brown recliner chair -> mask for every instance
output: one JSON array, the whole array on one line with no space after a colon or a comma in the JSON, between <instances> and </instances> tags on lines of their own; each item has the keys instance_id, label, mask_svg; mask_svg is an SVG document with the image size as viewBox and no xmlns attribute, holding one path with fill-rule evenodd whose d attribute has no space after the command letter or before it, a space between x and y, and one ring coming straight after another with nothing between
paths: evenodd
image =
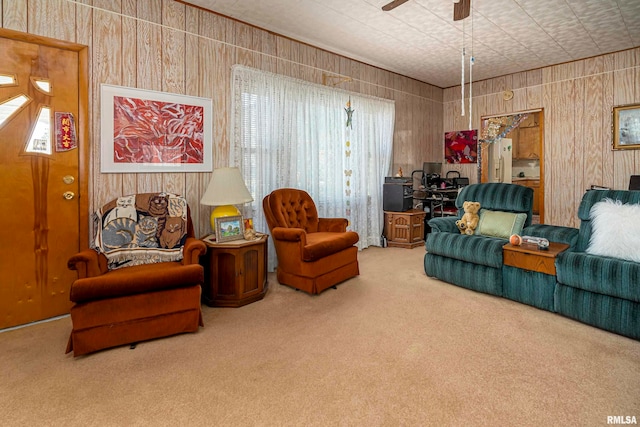
<instances>
[{"instance_id":1,"label":"brown recliner chair","mask_svg":"<svg viewBox=\"0 0 640 427\"><path fill-rule=\"evenodd\" d=\"M188 207L184 198L169 193L144 193L119 198L107 204L96 214L101 223L96 228L95 249L84 250L69 259L68 268L78 271L78 279L71 284L70 300L74 302L70 312L73 325L66 352L72 351L77 356L103 349L186 332L194 332L203 325L200 302L204 272L198 257L206 252L206 245L195 237Z\"/></svg>"},{"instance_id":2,"label":"brown recliner chair","mask_svg":"<svg viewBox=\"0 0 640 427\"><path fill-rule=\"evenodd\" d=\"M277 278L279 282L312 294L318 294L324 290L359 274L356 243L360 240L358 234L352 231L345 231L348 223L345 218L319 218L315 204L307 192L296 189L286 188L273 191L263 199L264 212L273 240L278 261Z\"/></svg>"}]
</instances>

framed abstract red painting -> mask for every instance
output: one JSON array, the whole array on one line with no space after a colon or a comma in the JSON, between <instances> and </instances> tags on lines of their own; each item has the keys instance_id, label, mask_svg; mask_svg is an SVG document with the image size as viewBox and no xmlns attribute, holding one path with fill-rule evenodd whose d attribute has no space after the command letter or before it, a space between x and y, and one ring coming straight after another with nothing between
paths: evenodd
<instances>
[{"instance_id":1,"label":"framed abstract red painting","mask_svg":"<svg viewBox=\"0 0 640 427\"><path fill-rule=\"evenodd\" d=\"M478 135L477 130L465 130L463 131L454 131L445 133L445 159L447 163L477 163Z\"/></svg>"},{"instance_id":2,"label":"framed abstract red painting","mask_svg":"<svg viewBox=\"0 0 640 427\"><path fill-rule=\"evenodd\" d=\"M101 84L101 172L106 173L190 172L212 172L212 99Z\"/></svg>"}]
</instances>

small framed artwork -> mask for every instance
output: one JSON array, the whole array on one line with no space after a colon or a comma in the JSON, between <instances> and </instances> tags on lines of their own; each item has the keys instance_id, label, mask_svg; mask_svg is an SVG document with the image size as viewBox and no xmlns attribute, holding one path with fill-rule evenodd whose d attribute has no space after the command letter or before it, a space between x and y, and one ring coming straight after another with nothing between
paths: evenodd
<instances>
[{"instance_id":1,"label":"small framed artwork","mask_svg":"<svg viewBox=\"0 0 640 427\"><path fill-rule=\"evenodd\" d=\"M242 239L244 238L244 222L241 215L236 216L232 216L216 218L215 222L216 228L216 241L219 243Z\"/></svg>"},{"instance_id":2,"label":"small framed artwork","mask_svg":"<svg viewBox=\"0 0 640 427\"><path fill-rule=\"evenodd\" d=\"M613 150L634 149L640 149L640 104L621 106L613 108Z\"/></svg>"},{"instance_id":3,"label":"small framed artwork","mask_svg":"<svg viewBox=\"0 0 640 427\"><path fill-rule=\"evenodd\" d=\"M245 218L244 221L244 227L245 231L248 230L253 230L253 219L251 218Z\"/></svg>"},{"instance_id":4,"label":"small framed artwork","mask_svg":"<svg viewBox=\"0 0 640 427\"><path fill-rule=\"evenodd\" d=\"M445 159L447 163L477 163L478 139L478 130L464 130L462 131L445 132Z\"/></svg>"}]
</instances>

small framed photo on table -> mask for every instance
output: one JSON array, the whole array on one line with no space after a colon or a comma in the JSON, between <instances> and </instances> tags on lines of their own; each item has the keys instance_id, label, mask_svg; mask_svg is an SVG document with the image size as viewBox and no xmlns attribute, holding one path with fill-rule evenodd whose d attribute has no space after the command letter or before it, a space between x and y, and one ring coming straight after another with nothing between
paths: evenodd
<instances>
[{"instance_id":1,"label":"small framed photo on table","mask_svg":"<svg viewBox=\"0 0 640 427\"><path fill-rule=\"evenodd\" d=\"M244 222L241 215L236 216L232 216L216 218L215 222L216 228L216 240L218 243L242 239L244 238Z\"/></svg>"},{"instance_id":2,"label":"small framed photo on table","mask_svg":"<svg viewBox=\"0 0 640 427\"><path fill-rule=\"evenodd\" d=\"M251 218L245 218L244 221L244 227L245 231L248 230L253 230L253 219Z\"/></svg>"}]
</instances>

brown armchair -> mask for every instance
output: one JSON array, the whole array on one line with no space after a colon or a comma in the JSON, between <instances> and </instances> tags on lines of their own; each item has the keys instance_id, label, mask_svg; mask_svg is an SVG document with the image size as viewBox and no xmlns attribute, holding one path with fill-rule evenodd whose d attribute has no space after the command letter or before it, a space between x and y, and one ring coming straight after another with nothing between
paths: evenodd
<instances>
[{"instance_id":1,"label":"brown armchair","mask_svg":"<svg viewBox=\"0 0 640 427\"><path fill-rule=\"evenodd\" d=\"M76 356L111 347L198 330L203 325L200 306L201 288L204 278L203 268L199 263L199 256L206 252L206 245L195 237L188 207L184 198L166 193L144 193L119 198L107 204L97 213L100 223L96 230L95 249L84 250L69 259L67 268L78 271L78 279L71 284L70 299L74 304L71 309L72 329L66 352L73 351Z\"/></svg>"},{"instance_id":2,"label":"brown armchair","mask_svg":"<svg viewBox=\"0 0 640 427\"><path fill-rule=\"evenodd\" d=\"M275 190L263 199L264 212L273 240L278 261L277 278L279 282L312 294L318 294L324 290L359 274L356 243L360 240L358 234L352 231L346 231L347 220L343 218L319 218L315 204L307 192L301 190L287 188Z\"/></svg>"}]
</instances>

